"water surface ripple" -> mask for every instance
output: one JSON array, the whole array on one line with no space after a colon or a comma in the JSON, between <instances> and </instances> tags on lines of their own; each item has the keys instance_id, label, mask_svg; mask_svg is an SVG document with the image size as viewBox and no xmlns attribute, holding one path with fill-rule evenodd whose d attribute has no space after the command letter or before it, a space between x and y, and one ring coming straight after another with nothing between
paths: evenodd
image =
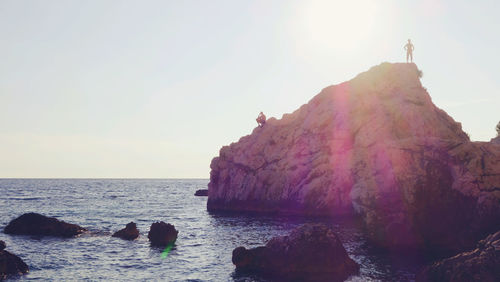
<instances>
[{"instance_id":1,"label":"water surface ripple","mask_svg":"<svg viewBox=\"0 0 500 282\"><path fill-rule=\"evenodd\" d=\"M351 257L361 265L361 273L349 281L408 281L414 279L416 271L421 267L420 263L401 256L395 257L374 252L367 242L360 227L355 223L342 219L331 219L279 216L211 214L206 211L206 197L193 197L195 190L206 188L208 180L130 179L0 179L0 226L1 230L13 219L27 212L36 212L80 225L92 231L77 238L64 239L47 237L13 236L0 233L0 240L6 241L8 250L20 256L30 266L30 274L15 279L24 280L151 280L178 281L267 281L259 277L236 274L231 259L232 250L239 246L253 247L265 244L272 237L286 234L296 227L307 222L322 222L334 227ZM165 259L161 257L161 249L150 247L147 236L150 224L160 220L174 224L180 233L175 246ZM141 234L139 239L131 242L109 237L113 232L122 228L130 221L136 222Z\"/></svg>"}]
</instances>

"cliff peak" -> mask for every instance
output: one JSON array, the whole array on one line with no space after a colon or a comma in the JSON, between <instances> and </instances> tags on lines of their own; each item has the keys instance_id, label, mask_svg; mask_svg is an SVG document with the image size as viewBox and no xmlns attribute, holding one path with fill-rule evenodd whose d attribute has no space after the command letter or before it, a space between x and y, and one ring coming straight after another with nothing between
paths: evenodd
<instances>
[{"instance_id":1,"label":"cliff peak","mask_svg":"<svg viewBox=\"0 0 500 282\"><path fill-rule=\"evenodd\" d=\"M461 130L461 124L456 122L443 111L435 106L426 90L421 84L419 79L421 72L414 63L383 63L358 75L352 80L325 88L307 103L291 114L284 114L281 120L271 118L266 128L256 128L251 135L263 134L274 131L278 127L294 122L296 127L306 129L313 126L331 125L334 132L349 130L355 133L362 127L379 126L388 131L378 137L386 139L390 137L395 138L434 137L444 139L454 139L468 141L468 136ZM372 139L361 136L356 141L366 141Z\"/></svg>"}]
</instances>

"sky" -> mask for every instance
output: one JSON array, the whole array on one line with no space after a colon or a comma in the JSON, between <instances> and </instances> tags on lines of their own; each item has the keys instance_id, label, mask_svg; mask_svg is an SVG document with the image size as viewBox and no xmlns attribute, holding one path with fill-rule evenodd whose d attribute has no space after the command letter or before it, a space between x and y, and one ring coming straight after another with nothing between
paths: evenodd
<instances>
[{"instance_id":1,"label":"sky","mask_svg":"<svg viewBox=\"0 0 500 282\"><path fill-rule=\"evenodd\" d=\"M195 1L25 0L0 0L0 178L209 178L210 160L218 155L219 149L250 133L256 125L255 118L261 110L269 117L277 118L298 108L327 86L343 82L381 62L405 62L404 45L409 37L415 45L414 60L424 74L422 81L436 105L452 116L475 141L487 141L496 136L495 126L500 121L500 72L499 1L421 1L387 0L315 1L311 0L235 1Z\"/></svg>"}]
</instances>

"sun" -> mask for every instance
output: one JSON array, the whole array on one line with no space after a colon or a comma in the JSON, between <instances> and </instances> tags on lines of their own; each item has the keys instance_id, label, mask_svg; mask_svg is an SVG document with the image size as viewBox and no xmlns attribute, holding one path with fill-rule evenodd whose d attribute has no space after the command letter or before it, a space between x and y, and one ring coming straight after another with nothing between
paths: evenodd
<instances>
[{"instance_id":1,"label":"sun","mask_svg":"<svg viewBox=\"0 0 500 282\"><path fill-rule=\"evenodd\" d=\"M354 1L307 1L302 4L297 12L297 28L300 32L300 36L311 49L316 50L325 50L344 53L357 48L366 48L370 46L362 46L369 43L369 40L375 20L377 6L375 1L365 0L356 0Z\"/></svg>"}]
</instances>

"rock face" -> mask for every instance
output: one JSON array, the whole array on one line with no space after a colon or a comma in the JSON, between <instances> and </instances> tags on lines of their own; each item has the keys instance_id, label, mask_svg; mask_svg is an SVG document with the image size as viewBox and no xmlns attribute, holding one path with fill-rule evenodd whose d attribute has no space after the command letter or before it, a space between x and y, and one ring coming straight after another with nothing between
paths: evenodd
<instances>
[{"instance_id":1,"label":"rock face","mask_svg":"<svg viewBox=\"0 0 500 282\"><path fill-rule=\"evenodd\" d=\"M55 218L48 217L35 213L26 213L11 221L5 228L3 232L7 234L26 235L37 235L46 236L67 237L71 237L82 233L87 230L75 224L66 223Z\"/></svg>"},{"instance_id":2,"label":"rock face","mask_svg":"<svg viewBox=\"0 0 500 282\"><path fill-rule=\"evenodd\" d=\"M325 88L307 103L291 114L286 114L279 120L271 117L262 128L255 128L251 135L242 137L239 141L221 149L219 156L212 160L207 207L210 211L224 210L229 211L278 212L317 215L357 214L361 216L373 241L385 246L397 249L421 247L437 251L456 251L466 247L472 247L477 240L494 231L500 224L500 145L489 142L471 142L458 123L431 102L431 98L420 82L416 65L383 63L347 82Z\"/></svg>"},{"instance_id":3,"label":"rock face","mask_svg":"<svg viewBox=\"0 0 500 282\"><path fill-rule=\"evenodd\" d=\"M198 190L195 192L195 196L208 196L208 189L202 189Z\"/></svg>"},{"instance_id":4,"label":"rock face","mask_svg":"<svg viewBox=\"0 0 500 282\"><path fill-rule=\"evenodd\" d=\"M6 244L2 241L0 241L0 245L4 246L0 250L0 280L5 279L9 275L21 274L28 273L29 269L22 259L15 255L9 252L4 250Z\"/></svg>"},{"instance_id":5,"label":"rock face","mask_svg":"<svg viewBox=\"0 0 500 282\"><path fill-rule=\"evenodd\" d=\"M6 245L4 241L0 240L0 251L4 250L6 247Z\"/></svg>"},{"instance_id":6,"label":"rock face","mask_svg":"<svg viewBox=\"0 0 500 282\"><path fill-rule=\"evenodd\" d=\"M125 228L118 231L113 234L112 237L117 237L126 240L132 240L136 239L139 235L139 231L137 228L135 223L133 222L131 222L127 224Z\"/></svg>"},{"instance_id":7,"label":"rock face","mask_svg":"<svg viewBox=\"0 0 500 282\"><path fill-rule=\"evenodd\" d=\"M321 225L306 224L296 229L288 236L272 238L264 247L259 247L251 249L247 249L243 247L238 247L233 251L232 260L236 267L237 271L242 271L255 272L267 275L283 278L299 279L304 278L319 278L329 281L342 281L359 271L359 265L350 258L336 235L329 229L325 226Z\"/></svg>"},{"instance_id":8,"label":"rock face","mask_svg":"<svg viewBox=\"0 0 500 282\"><path fill-rule=\"evenodd\" d=\"M418 281L455 281L459 282L480 281L499 281L500 277L500 231L488 236L486 239L480 241L474 250L467 252L461 253L453 257L439 261L427 267L421 272L417 278Z\"/></svg>"},{"instance_id":9,"label":"rock face","mask_svg":"<svg viewBox=\"0 0 500 282\"><path fill-rule=\"evenodd\" d=\"M491 139L490 142L496 144L500 144L500 135L499 135L496 137Z\"/></svg>"},{"instance_id":10,"label":"rock face","mask_svg":"<svg viewBox=\"0 0 500 282\"><path fill-rule=\"evenodd\" d=\"M172 224L166 223L162 221L158 222L152 224L149 231L148 236L149 240L153 246L164 247L173 244L177 238L178 232Z\"/></svg>"}]
</instances>

